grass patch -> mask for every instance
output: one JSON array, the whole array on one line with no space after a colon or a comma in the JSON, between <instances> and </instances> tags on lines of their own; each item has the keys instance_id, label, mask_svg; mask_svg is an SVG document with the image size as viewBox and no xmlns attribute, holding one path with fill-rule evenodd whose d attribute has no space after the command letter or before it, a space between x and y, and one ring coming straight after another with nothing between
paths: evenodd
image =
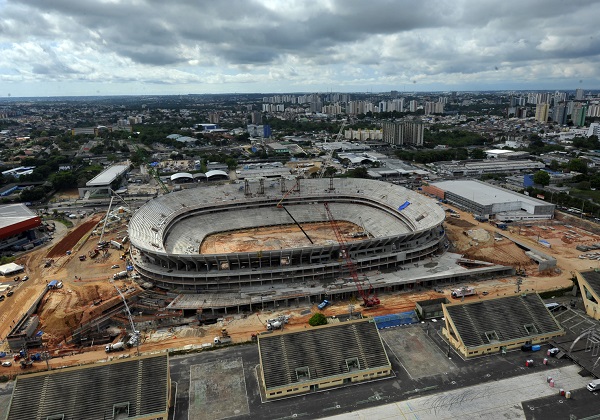
<instances>
[{"instance_id":1,"label":"grass patch","mask_svg":"<svg viewBox=\"0 0 600 420\"><path fill-rule=\"evenodd\" d=\"M63 218L56 218L52 219L64 225L68 228L71 228L75 225L70 220Z\"/></svg>"}]
</instances>

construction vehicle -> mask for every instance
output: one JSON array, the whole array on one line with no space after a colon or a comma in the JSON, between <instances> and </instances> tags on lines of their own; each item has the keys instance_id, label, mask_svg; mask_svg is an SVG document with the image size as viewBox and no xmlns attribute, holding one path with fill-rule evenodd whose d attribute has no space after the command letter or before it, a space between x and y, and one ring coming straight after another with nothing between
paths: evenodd
<instances>
[{"instance_id":1,"label":"construction vehicle","mask_svg":"<svg viewBox=\"0 0 600 420\"><path fill-rule=\"evenodd\" d=\"M89 251L89 257L92 259L96 258L99 254L101 252L97 249L92 249L94 250Z\"/></svg>"},{"instance_id":2,"label":"construction vehicle","mask_svg":"<svg viewBox=\"0 0 600 420\"><path fill-rule=\"evenodd\" d=\"M318 305L318 309L321 310L322 310L326 307L332 303L329 300L325 299Z\"/></svg>"},{"instance_id":3,"label":"construction vehicle","mask_svg":"<svg viewBox=\"0 0 600 420\"><path fill-rule=\"evenodd\" d=\"M220 337L214 337L214 344L227 344L232 342L232 340L227 331L226 328L222 328Z\"/></svg>"},{"instance_id":4,"label":"construction vehicle","mask_svg":"<svg viewBox=\"0 0 600 420\"><path fill-rule=\"evenodd\" d=\"M464 288L460 288L452 290L451 295L454 298L460 298L475 295L477 294L475 288L471 287L462 287Z\"/></svg>"},{"instance_id":5,"label":"construction vehicle","mask_svg":"<svg viewBox=\"0 0 600 420\"><path fill-rule=\"evenodd\" d=\"M125 344L122 342L116 342L118 343L112 344L113 343L106 345L105 350L106 354L107 353L118 351L122 351L125 350Z\"/></svg>"},{"instance_id":6,"label":"construction vehicle","mask_svg":"<svg viewBox=\"0 0 600 420\"><path fill-rule=\"evenodd\" d=\"M25 369L33 367L33 361L31 360L22 360L20 363L20 365L21 369Z\"/></svg>"},{"instance_id":7,"label":"construction vehicle","mask_svg":"<svg viewBox=\"0 0 600 420\"><path fill-rule=\"evenodd\" d=\"M341 257L345 259L346 267L350 273L358 291L363 301L362 306L369 308L377 306L380 304L380 300L372 291L372 287L369 283L369 290L364 290L360 280L354 263L347 248L344 238L336 221L332 214L328 202L323 202L324 206L333 231L339 244Z\"/></svg>"},{"instance_id":8,"label":"construction vehicle","mask_svg":"<svg viewBox=\"0 0 600 420\"><path fill-rule=\"evenodd\" d=\"M126 278L128 275L127 271L123 271L116 273L113 275L113 279L119 279Z\"/></svg>"},{"instance_id":9,"label":"construction vehicle","mask_svg":"<svg viewBox=\"0 0 600 420\"><path fill-rule=\"evenodd\" d=\"M141 337L140 332L136 330L130 310L125 297L117 286L114 283L113 285L120 296L124 304L129 322L131 327L131 337L127 343L127 345L131 347L135 346L139 346ZM139 347L137 354L139 357Z\"/></svg>"}]
</instances>

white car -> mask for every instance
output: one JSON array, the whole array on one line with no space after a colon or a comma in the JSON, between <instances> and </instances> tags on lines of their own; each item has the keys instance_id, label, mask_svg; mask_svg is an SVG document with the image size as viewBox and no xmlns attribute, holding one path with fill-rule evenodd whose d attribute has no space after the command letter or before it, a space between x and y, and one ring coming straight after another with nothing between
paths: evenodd
<instances>
[{"instance_id":1,"label":"white car","mask_svg":"<svg viewBox=\"0 0 600 420\"><path fill-rule=\"evenodd\" d=\"M22 280L23 281L27 281L29 278L27 275L23 277Z\"/></svg>"},{"instance_id":2,"label":"white car","mask_svg":"<svg viewBox=\"0 0 600 420\"><path fill-rule=\"evenodd\" d=\"M5 361L0 364L4 367L11 367L12 365L13 364L9 361Z\"/></svg>"},{"instance_id":3,"label":"white car","mask_svg":"<svg viewBox=\"0 0 600 420\"><path fill-rule=\"evenodd\" d=\"M111 266L111 269L114 269L119 268L119 265L117 264L115 264Z\"/></svg>"}]
</instances>

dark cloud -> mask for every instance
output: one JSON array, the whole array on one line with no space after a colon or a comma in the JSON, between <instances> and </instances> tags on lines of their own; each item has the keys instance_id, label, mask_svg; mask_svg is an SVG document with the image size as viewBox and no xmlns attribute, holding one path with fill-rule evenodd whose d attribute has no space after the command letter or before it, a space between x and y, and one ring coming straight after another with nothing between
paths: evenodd
<instances>
[{"instance_id":1,"label":"dark cloud","mask_svg":"<svg viewBox=\"0 0 600 420\"><path fill-rule=\"evenodd\" d=\"M510 69L526 69L543 65L560 66L561 60L580 60L591 68L581 78L599 80L600 36L596 18L600 15L600 3L592 0L565 1L561 0L506 0L502 2L486 0L423 1L393 0L332 0L328 2L281 0L229 0L225 1L203 0L126 0L109 2L100 0L10 0L0 6L0 36L0 67L17 69L23 66L39 77L91 73L93 77L125 80L131 72L149 83L178 83L182 80L193 80L199 74L218 83L232 79L238 83L261 79L273 74L272 69L293 66L295 82L361 83L356 74L372 78L381 75L400 82L420 76L443 84L466 76L488 78L494 72L495 83L510 82ZM173 68L182 71L171 78ZM228 77L220 77L226 67ZM90 72L97 67L102 71Z\"/></svg>"}]
</instances>

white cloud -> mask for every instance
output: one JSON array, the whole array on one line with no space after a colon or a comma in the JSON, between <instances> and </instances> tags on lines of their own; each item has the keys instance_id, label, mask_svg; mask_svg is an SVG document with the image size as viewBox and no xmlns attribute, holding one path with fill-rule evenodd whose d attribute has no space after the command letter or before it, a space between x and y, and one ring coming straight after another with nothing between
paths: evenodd
<instances>
[{"instance_id":1,"label":"white cloud","mask_svg":"<svg viewBox=\"0 0 600 420\"><path fill-rule=\"evenodd\" d=\"M16 94L28 95L59 82L62 95L73 86L74 94L85 94L87 82L94 94L98 84L111 83L126 90L139 90L141 86L167 85L172 93L247 91L268 91L284 89L310 91L330 89L393 89L416 81L419 89L493 86L508 88L528 82L536 88L561 89L580 87L579 80L584 78L587 88L596 88L599 80L600 34L596 21L600 13L600 2L583 0L575 3L559 0L506 1L460 0L445 3L434 0L415 2L391 0L331 0L315 2L308 0L229 0L224 2L188 0L166 2L155 0L88 0L81 2L66 0L14 0L0 3L0 79Z\"/></svg>"}]
</instances>

